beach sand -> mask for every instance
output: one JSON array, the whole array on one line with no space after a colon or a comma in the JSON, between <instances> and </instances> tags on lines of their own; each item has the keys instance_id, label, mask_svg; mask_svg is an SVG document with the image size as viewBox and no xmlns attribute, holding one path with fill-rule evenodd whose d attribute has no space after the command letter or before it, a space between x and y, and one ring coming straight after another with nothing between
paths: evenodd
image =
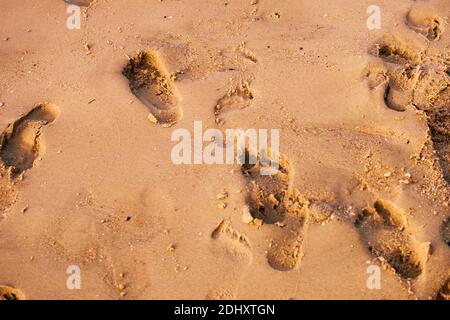
<instances>
[{"instance_id":1,"label":"beach sand","mask_svg":"<svg viewBox=\"0 0 450 320\"><path fill-rule=\"evenodd\" d=\"M450 160L450 2L444 1L377 0L381 15L380 28L368 28L372 1L182 0L116 0L72 1L81 6L80 28L75 28L77 9L63 0L0 1L0 298L16 299L448 299L450 262L449 204ZM273 175L261 175L260 164L175 164L172 156L174 131L184 129L193 133L195 121L204 129L279 130L279 171Z\"/></svg>"}]
</instances>

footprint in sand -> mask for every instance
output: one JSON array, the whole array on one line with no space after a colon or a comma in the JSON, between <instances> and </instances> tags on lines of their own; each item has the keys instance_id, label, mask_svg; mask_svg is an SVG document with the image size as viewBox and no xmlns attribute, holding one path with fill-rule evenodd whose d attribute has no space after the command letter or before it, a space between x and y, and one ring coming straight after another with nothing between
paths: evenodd
<instances>
[{"instance_id":1,"label":"footprint in sand","mask_svg":"<svg viewBox=\"0 0 450 320\"><path fill-rule=\"evenodd\" d=\"M270 266L275 269L281 271L288 271L294 269L300 262L304 254L304 245L309 216L300 195L297 190L293 190L292 185L292 168L284 155L280 155L278 162L279 166L278 172L273 175L261 175L261 162L258 157L253 156L247 150L245 162L242 165L242 172L247 182L247 194L246 201L253 218L262 220L265 224L277 224L274 231L275 237L271 242L267 255L267 260ZM278 227L282 222L283 228Z\"/></svg>"},{"instance_id":2,"label":"footprint in sand","mask_svg":"<svg viewBox=\"0 0 450 320\"><path fill-rule=\"evenodd\" d=\"M388 35L378 44L373 52L383 62L383 66L369 66L366 75L369 88L373 90L383 85L385 89L384 99L387 107L398 112L404 111L408 108L421 110L426 113L434 147L437 153L445 181L450 182L450 76L449 72L450 64L450 55L448 50L431 49L422 43L406 40L396 35ZM432 40L438 39L444 30L442 18L427 11L412 9L408 15L407 24L412 30L425 35Z\"/></svg>"},{"instance_id":3,"label":"footprint in sand","mask_svg":"<svg viewBox=\"0 0 450 320\"><path fill-rule=\"evenodd\" d=\"M145 105L150 109L149 121L160 124L165 127L170 127L182 118L182 109L179 103L181 99L173 78L168 72L161 55L158 51L154 50L149 51L141 51L135 57L131 58L123 71L124 76L128 79L130 88L134 95Z\"/></svg>"},{"instance_id":4,"label":"footprint in sand","mask_svg":"<svg viewBox=\"0 0 450 320\"><path fill-rule=\"evenodd\" d=\"M443 18L438 15L434 10L427 8L414 8L410 10L407 16L407 24L410 28L416 32L421 34L431 41L438 40L441 36L444 31L444 22Z\"/></svg>"},{"instance_id":5,"label":"footprint in sand","mask_svg":"<svg viewBox=\"0 0 450 320\"><path fill-rule=\"evenodd\" d=\"M23 292L17 289L7 286L1 286L0 284L0 300L25 300L25 296Z\"/></svg>"},{"instance_id":6,"label":"footprint in sand","mask_svg":"<svg viewBox=\"0 0 450 320\"><path fill-rule=\"evenodd\" d=\"M219 266L228 270L226 275L221 275L218 279L217 287L207 293L206 299L210 300L233 299L235 287L239 284L240 280L248 271L253 259L253 255L249 239L234 227L230 219L223 219L211 233L211 252L218 257L220 262Z\"/></svg>"},{"instance_id":7,"label":"footprint in sand","mask_svg":"<svg viewBox=\"0 0 450 320\"><path fill-rule=\"evenodd\" d=\"M261 172L262 165L260 159L247 150L245 154L245 160L241 167L241 170L247 182L247 193L246 200L253 217L264 221L264 223L273 224L284 220L286 213L290 194L292 193L292 171L289 163L283 155L280 155L278 163L279 167L278 171L273 175L262 175Z\"/></svg>"},{"instance_id":8,"label":"footprint in sand","mask_svg":"<svg viewBox=\"0 0 450 320\"><path fill-rule=\"evenodd\" d=\"M230 220L226 219L221 221L219 225L215 228L211 235L211 238L221 245L227 254L234 260L247 260L251 259L250 245L249 241L246 236L242 234L234 228Z\"/></svg>"},{"instance_id":9,"label":"footprint in sand","mask_svg":"<svg viewBox=\"0 0 450 320\"><path fill-rule=\"evenodd\" d=\"M250 81L240 81L237 85L233 86L223 97L218 100L214 109L214 113L217 124L222 122L221 116L227 113L247 108L250 106L255 97L255 92L250 86Z\"/></svg>"},{"instance_id":10,"label":"footprint in sand","mask_svg":"<svg viewBox=\"0 0 450 320\"><path fill-rule=\"evenodd\" d=\"M363 239L368 245L370 251L375 255L384 259L403 279L412 279L418 277L423 271L429 255L429 243L420 243L408 230L408 223L405 214L391 203L383 200L377 200L373 207L366 208L358 217L355 222L355 225L359 230Z\"/></svg>"},{"instance_id":11,"label":"footprint in sand","mask_svg":"<svg viewBox=\"0 0 450 320\"><path fill-rule=\"evenodd\" d=\"M42 132L44 128L55 120L59 114L59 108L50 104L40 104L34 108L27 114L8 126L4 132L0 136L0 161L5 165L6 169L11 171L13 177L20 175L25 171L32 168L36 159L43 154L45 147L42 140Z\"/></svg>"}]
</instances>

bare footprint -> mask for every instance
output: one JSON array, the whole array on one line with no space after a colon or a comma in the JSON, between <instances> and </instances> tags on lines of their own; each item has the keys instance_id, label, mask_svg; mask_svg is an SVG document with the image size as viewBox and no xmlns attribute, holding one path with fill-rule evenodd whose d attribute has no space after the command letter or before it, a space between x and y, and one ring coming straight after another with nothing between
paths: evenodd
<instances>
[{"instance_id":1,"label":"bare footprint","mask_svg":"<svg viewBox=\"0 0 450 320\"><path fill-rule=\"evenodd\" d=\"M150 113L149 119L153 122L158 123L165 127L171 126L181 119L182 115L182 109L180 105L180 97L173 78L168 72L162 58L160 53L154 49L150 51L141 51L135 57L130 59L126 67L124 68L123 73L128 80L130 88L137 98L149 108Z\"/></svg>"},{"instance_id":2,"label":"bare footprint","mask_svg":"<svg viewBox=\"0 0 450 320\"><path fill-rule=\"evenodd\" d=\"M216 105L214 109L214 114L216 118L216 122L220 122L220 116L229 112L246 108L250 106L255 96L254 90L252 90L248 81L241 81L234 87L227 92L223 97L218 100Z\"/></svg>"},{"instance_id":3,"label":"bare footprint","mask_svg":"<svg viewBox=\"0 0 450 320\"><path fill-rule=\"evenodd\" d=\"M387 68L381 63L375 63L371 62L366 67L363 72L363 79L367 84L369 90L376 90L379 88L385 88L389 80L387 73Z\"/></svg>"},{"instance_id":4,"label":"bare footprint","mask_svg":"<svg viewBox=\"0 0 450 320\"><path fill-rule=\"evenodd\" d=\"M418 8L414 8L408 13L406 21L409 27L416 32L421 34L431 41L438 40L441 36L444 31L444 22L443 18L436 14L433 10L427 9Z\"/></svg>"},{"instance_id":5,"label":"bare footprint","mask_svg":"<svg viewBox=\"0 0 450 320\"><path fill-rule=\"evenodd\" d=\"M278 171L273 175L261 175L261 169L262 165L259 157L252 154L246 150L246 159L241 168L244 176L247 182L247 195L246 200L249 207L251 215L255 218L263 220L264 223L271 224L284 220L286 214L289 197L292 192L292 182L291 169L289 163L285 157L281 154L278 161L279 167Z\"/></svg>"},{"instance_id":6,"label":"bare footprint","mask_svg":"<svg viewBox=\"0 0 450 320\"><path fill-rule=\"evenodd\" d=\"M42 141L42 134L43 128L54 121L59 114L59 108L50 104L40 104L27 114L8 126L0 137L0 159L7 169L11 170L13 176L19 175L25 171L32 168L36 159L43 154L45 146Z\"/></svg>"},{"instance_id":7,"label":"bare footprint","mask_svg":"<svg viewBox=\"0 0 450 320\"><path fill-rule=\"evenodd\" d=\"M221 244L227 255L236 260L242 260L251 257L250 249L250 245L249 241L246 236L242 234L234 228L229 219L226 219L221 221L211 234L211 238Z\"/></svg>"},{"instance_id":8,"label":"bare footprint","mask_svg":"<svg viewBox=\"0 0 450 320\"><path fill-rule=\"evenodd\" d=\"M419 43L410 42L400 37L393 35L386 35L379 44L376 45L375 50L372 50L372 53L381 58L385 61L394 64L419 63L423 49Z\"/></svg>"},{"instance_id":9,"label":"bare footprint","mask_svg":"<svg viewBox=\"0 0 450 320\"><path fill-rule=\"evenodd\" d=\"M262 220L265 224L276 224L273 228L279 229L274 231L274 239L272 239L267 255L268 264L273 268L280 271L288 271L294 269L300 262L304 254L304 245L308 222L308 215L304 209L300 194L292 188L292 169L288 161L284 155L280 155L278 161L279 167L278 171L273 175L262 175L260 170L262 166L258 156L256 157L247 151L246 154L246 159L242 165L242 172L247 181L247 195L246 202L250 209L250 213L254 218Z\"/></svg>"},{"instance_id":10,"label":"bare footprint","mask_svg":"<svg viewBox=\"0 0 450 320\"><path fill-rule=\"evenodd\" d=\"M398 66L389 70L387 74L390 80L387 88L385 94L385 100L386 104L390 109L398 111L405 111L406 109L413 101L414 89L417 84L420 75L420 71L419 67L408 64L404 66Z\"/></svg>"},{"instance_id":11,"label":"bare footprint","mask_svg":"<svg viewBox=\"0 0 450 320\"><path fill-rule=\"evenodd\" d=\"M275 269L281 271L289 271L295 269L297 265L301 262L304 256L304 249L309 223L309 214L304 205L300 201L294 197L291 197L290 202L286 216L281 226L281 235L272 240L267 255L267 260L270 266Z\"/></svg>"},{"instance_id":12,"label":"bare footprint","mask_svg":"<svg viewBox=\"0 0 450 320\"><path fill-rule=\"evenodd\" d=\"M368 245L371 252L378 257L384 259L403 279L412 279L417 277L422 273L429 254L429 243L420 243L413 235L408 232L408 225L406 217L402 211L389 202L382 200L375 201L374 207L367 208L361 213L355 222L355 226L360 230L363 239Z\"/></svg>"},{"instance_id":13,"label":"bare footprint","mask_svg":"<svg viewBox=\"0 0 450 320\"><path fill-rule=\"evenodd\" d=\"M23 292L17 289L7 286L1 286L0 284L0 300L25 300L25 296Z\"/></svg>"}]
</instances>

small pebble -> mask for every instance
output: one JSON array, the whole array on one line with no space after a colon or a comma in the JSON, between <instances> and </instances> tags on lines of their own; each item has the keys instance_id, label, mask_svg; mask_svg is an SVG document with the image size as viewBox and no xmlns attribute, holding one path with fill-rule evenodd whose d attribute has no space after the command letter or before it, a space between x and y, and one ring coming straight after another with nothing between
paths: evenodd
<instances>
[{"instance_id":1,"label":"small pebble","mask_svg":"<svg viewBox=\"0 0 450 320\"><path fill-rule=\"evenodd\" d=\"M227 198L228 198L228 192L224 191L225 192L222 192L217 195L217 199L219 200L223 200Z\"/></svg>"},{"instance_id":2,"label":"small pebble","mask_svg":"<svg viewBox=\"0 0 450 320\"><path fill-rule=\"evenodd\" d=\"M227 203L221 202L223 203L219 203L218 206L219 209L225 209L227 207Z\"/></svg>"}]
</instances>

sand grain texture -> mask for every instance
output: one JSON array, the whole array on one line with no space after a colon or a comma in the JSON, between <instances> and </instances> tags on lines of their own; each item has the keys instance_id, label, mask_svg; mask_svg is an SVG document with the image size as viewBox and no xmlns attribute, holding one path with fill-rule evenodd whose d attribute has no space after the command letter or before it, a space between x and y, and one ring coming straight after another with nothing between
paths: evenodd
<instances>
[{"instance_id":1,"label":"sand grain texture","mask_svg":"<svg viewBox=\"0 0 450 320\"><path fill-rule=\"evenodd\" d=\"M0 258L0 299L448 299L450 183L450 3L446 0L414 1L377 1L382 11L382 28L370 31L366 25L368 1L242 1L170 0L16 1L0 0ZM279 171L274 175L261 175L261 155L249 148L246 155L255 158L255 163L175 165L171 160L175 129L189 130L192 140L194 121L201 121L203 129L280 129ZM67 290L68 268L76 264L81 270L82 290ZM381 267L381 290L367 288L368 266ZM68 5L80 5L80 29L67 29Z\"/></svg>"}]
</instances>

